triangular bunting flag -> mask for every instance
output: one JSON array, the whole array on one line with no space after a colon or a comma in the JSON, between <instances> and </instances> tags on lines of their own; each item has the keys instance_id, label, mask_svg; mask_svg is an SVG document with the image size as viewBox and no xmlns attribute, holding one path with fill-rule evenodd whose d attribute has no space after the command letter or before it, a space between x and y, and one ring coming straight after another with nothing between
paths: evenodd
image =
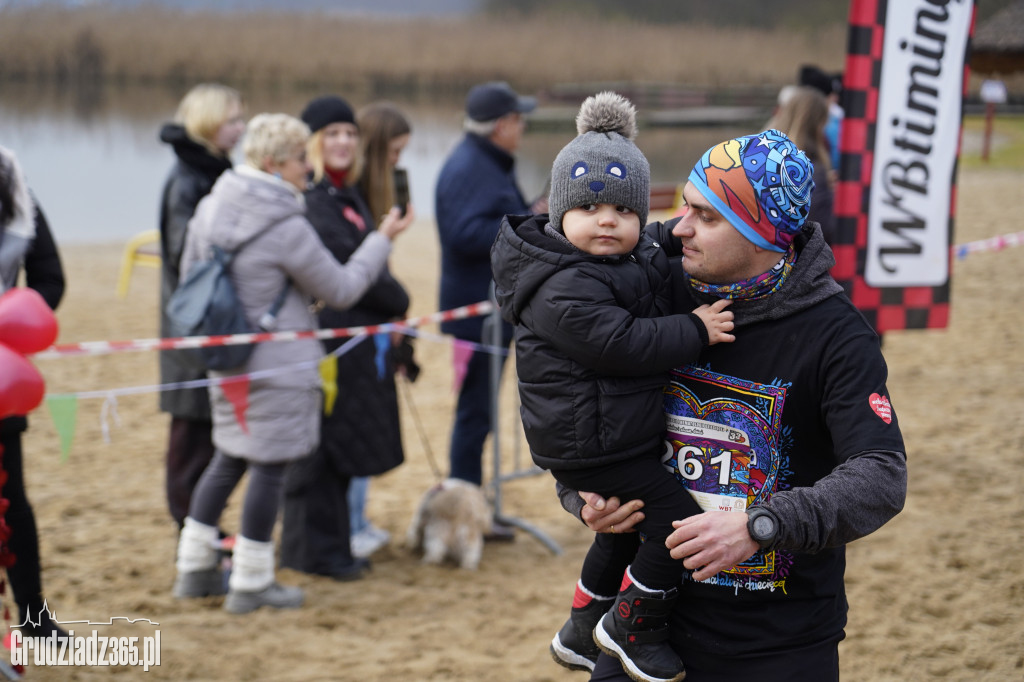
<instances>
[{"instance_id":1,"label":"triangular bunting flag","mask_svg":"<svg viewBox=\"0 0 1024 682\"><path fill-rule=\"evenodd\" d=\"M391 345L390 336L390 332L380 332L374 335L374 341L376 349L375 359L379 381L383 381L387 373L386 357Z\"/></svg>"},{"instance_id":2,"label":"triangular bunting flag","mask_svg":"<svg viewBox=\"0 0 1024 682\"><path fill-rule=\"evenodd\" d=\"M245 416L248 406L248 395L250 380L248 375L243 375L221 380L220 386L226 397L232 405L238 422L243 432L248 435L249 431Z\"/></svg>"},{"instance_id":3,"label":"triangular bunting flag","mask_svg":"<svg viewBox=\"0 0 1024 682\"><path fill-rule=\"evenodd\" d=\"M459 393L467 371L469 361L474 351L474 347L472 343L457 339L453 339L453 350L454 392Z\"/></svg>"},{"instance_id":4,"label":"triangular bunting flag","mask_svg":"<svg viewBox=\"0 0 1024 682\"><path fill-rule=\"evenodd\" d=\"M71 396L61 396L47 397L45 401L59 437L62 462L67 462L76 427L78 398L72 394Z\"/></svg>"},{"instance_id":5,"label":"triangular bunting flag","mask_svg":"<svg viewBox=\"0 0 1024 682\"><path fill-rule=\"evenodd\" d=\"M326 416L330 416L332 414L338 391L337 382L337 356L333 355L329 355L320 360L319 367L324 398L323 411Z\"/></svg>"}]
</instances>

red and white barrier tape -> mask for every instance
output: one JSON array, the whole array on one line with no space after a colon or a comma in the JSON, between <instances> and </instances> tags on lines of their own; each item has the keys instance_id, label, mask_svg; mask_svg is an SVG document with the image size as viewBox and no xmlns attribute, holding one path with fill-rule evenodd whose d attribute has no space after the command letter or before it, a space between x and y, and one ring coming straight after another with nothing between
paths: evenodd
<instances>
[{"instance_id":1,"label":"red and white barrier tape","mask_svg":"<svg viewBox=\"0 0 1024 682\"><path fill-rule=\"evenodd\" d=\"M290 341L302 339L324 339L349 337L361 334L372 334L404 327L416 327L421 325L489 314L493 309L493 304L489 301L482 302L393 323L360 327L298 331L267 332L224 336L204 336L146 339L123 341L101 341L54 345L50 348L33 356L38 359L84 355L102 355L131 351L164 350L259 343L274 341ZM966 243L951 247L953 254L961 259L970 253L1001 250L1007 247L1024 245L1024 231Z\"/></svg>"},{"instance_id":2,"label":"red and white barrier tape","mask_svg":"<svg viewBox=\"0 0 1024 682\"><path fill-rule=\"evenodd\" d=\"M56 345L33 356L34 360L67 356L100 355L132 351L164 350L259 343L274 341L290 341L302 339L325 339L349 337L364 334L370 335L380 332L489 314L494 309L490 300L420 317L409 318L403 321L376 325L345 328L253 333L222 336L203 336L143 339L126 341L98 341Z\"/></svg>"},{"instance_id":3,"label":"red and white barrier tape","mask_svg":"<svg viewBox=\"0 0 1024 682\"><path fill-rule=\"evenodd\" d=\"M1015 233L1011 233L990 238L966 243L953 247L953 252L955 256L962 259L970 253L989 251L999 251L1007 247L1024 245L1024 231Z\"/></svg>"}]
</instances>

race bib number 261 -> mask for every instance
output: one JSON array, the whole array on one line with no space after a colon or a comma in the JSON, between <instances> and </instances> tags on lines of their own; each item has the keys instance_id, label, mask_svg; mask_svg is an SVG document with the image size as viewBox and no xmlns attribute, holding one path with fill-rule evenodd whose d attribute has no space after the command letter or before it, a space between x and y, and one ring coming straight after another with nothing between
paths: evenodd
<instances>
[{"instance_id":1,"label":"race bib number 261","mask_svg":"<svg viewBox=\"0 0 1024 682\"><path fill-rule=\"evenodd\" d=\"M735 427L689 417L667 414L666 444L662 462L688 490L703 510L730 511L744 512L754 497L750 488L750 471L757 466L756 455L751 448L748 434Z\"/></svg>"}]
</instances>

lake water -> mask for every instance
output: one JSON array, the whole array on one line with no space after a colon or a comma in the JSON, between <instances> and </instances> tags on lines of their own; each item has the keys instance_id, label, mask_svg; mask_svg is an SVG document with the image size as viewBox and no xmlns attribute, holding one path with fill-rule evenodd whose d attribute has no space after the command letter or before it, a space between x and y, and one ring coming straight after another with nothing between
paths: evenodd
<instances>
[{"instance_id":1,"label":"lake water","mask_svg":"<svg viewBox=\"0 0 1024 682\"><path fill-rule=\"evenodd\" d=\"M100 92L83 92L51 85L0 84L0 144L15 152L60 244L122 242L136 233L157 227L158 203L164 179L174 160L171 149L157 140L160 126L171 119L183 92L161 87L106 88ZM409 116L414 132L400 162L409 171L411 195L417 216L433 218L433 187L444 159L461 137L461 100L431 102L395 100ZM683 181L697 158L707 147L723 139L752 132L749 128L727 127L642 128L636 141L651 163L653 183ZM542 190L556 153L574 134L573 129L533 131L528 128L517 160L517 172L523 192L530 198ZM263 93L246 94L248 116L263 111L282 111L296 115L315 93ZM357 107L367 103L351 97L350 102Z\"/></svg>"}]
</instances>

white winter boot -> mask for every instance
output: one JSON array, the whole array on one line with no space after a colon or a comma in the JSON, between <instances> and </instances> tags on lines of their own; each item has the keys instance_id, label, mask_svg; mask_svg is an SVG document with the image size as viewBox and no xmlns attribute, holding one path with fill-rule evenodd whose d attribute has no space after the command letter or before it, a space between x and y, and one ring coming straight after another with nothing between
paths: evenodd
<instances>
[{"instance_id":1,"label":"white winter boot","mask_svg":"<svg viewBox=\"0 0 1024 682\"><path fill-rule=\"evenodd\" d=\"M176 563L177 573L172 593L175 598L196 598L224 594L223 574L218 564L217 544L219 539L218 528L198 522L190 517L186 517L179 538Z\"/></svg>"},{"instance_id":2,"label":"white winter boot","mask_svg":"<svg viewBox=\"0 0 1024 682\"><path fill-rule=\"evenodd\" d=\"M274 579L274 546L272 542L260 542L238 535L234 546L232 569L230 577L228 594L224 604L225 611L237 614L248 613L262 606L269 606L273 608L297 608L302 605L304 597L303 589L297 587L280 585Z\"/></svg>"}]
</instances>

